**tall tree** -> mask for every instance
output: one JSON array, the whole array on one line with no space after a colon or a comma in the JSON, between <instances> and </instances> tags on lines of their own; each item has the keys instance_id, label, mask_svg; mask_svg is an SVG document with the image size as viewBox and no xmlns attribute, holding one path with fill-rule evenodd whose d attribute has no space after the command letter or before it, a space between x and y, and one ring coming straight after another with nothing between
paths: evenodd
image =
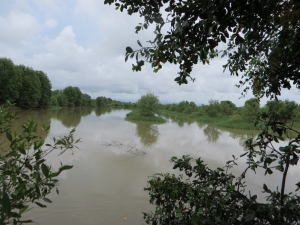
<instances>
[{"instance_id":1,"label":"tall tree","mask_svg":"<svg viewBox=\"0 0 300 225\"><path fill-rule=\"evenodd\" d=\"M221 101L220 104L220 109L221 113L225 115L229 115L233 114L233 113L236 108L235 104L230 101L226 100L227 101Z\"/></svg>"},{"instance_id":2,"label":"tall tree","mask_svg":"<svg viewBox=\"0 0 300 225\"><path fill-rule=\"evenodd\" d=\"M19 96L20 89L22 84L22 79L19 73L15 70L15 66L11 60L7 58L0 58L0 105L4 103L8 100L12 103L16 102L16 101Z\"/></svg>"},{"instance_id":3,"label":"tall tree","mask_svg":"<svg viewBox=\"0 0 300 225\"><path fill-rule=\"evenodd\" d=\"M209 104L206 108L206 111L208 115L212 117L216 117L220 112L220 104L218 100L211 99L209 100Z\"/></svg>"},{"instance_id":4,"label":"tall tree","mask_svg":"<svg viewBox=\"0 0 300 225\"><path fill-rule=\"evenodd\" d=\"M82 94L79 88L77 87L67 86L63 91L63 93L66 97L68 102L68 106L71 107L75 107L73 106L79 107L81 104L81 100Z\"/></svg>"},{"instance_id":5,"label":"tall tree","mask_svg":"<svg viewBox=\"0 0 300 225\"><path fill-rule=\"evenodd\" d=\"M23 65L17 65L16 68L17 72L21 75L22 79L22 86L20 90L20 94L18 99L17 100L17 104L19 107L26 108L37 107L39 106L39 102L41 98L41 83L39 78L35 71L31 68L27 67Z\"/></svg>"},{"instance_id":6,"label":"tall tree","mask_svg":"<svg viewBox=\"0 0 300 225\"><path fill-rule=\"evenodd\" d=\"M81 104L81 106L87 107L91 107L92 105L92 101L91 96L90 96L87 94L82 94L81 101L82 99Z\"/></svg>"},{"instance_id":7,"label":"tall tree","mask_svg":"<svg viewBox=\"0 0 300 225\"><path fill-rule=\"evenodd\" d=\"M51 89L52 87L51 82L46 74L42 71L35 71L35 72L39 79L41 84L40 88L41 96L39 102L39 107L45 108L50 100L51 96Z\"/></svg>"},{"instance_id":8,"label":"tall tree","mask_svg":"<svg viewBox=\"0 0 300 225\"><path fill-rule=\"evenodd\" d=\"M243 110L243 115L245 119L249 121L253 121L256 118L260 108L260 105L257 99L253 98L246 101Z\"/></svg>"}]
</instances>

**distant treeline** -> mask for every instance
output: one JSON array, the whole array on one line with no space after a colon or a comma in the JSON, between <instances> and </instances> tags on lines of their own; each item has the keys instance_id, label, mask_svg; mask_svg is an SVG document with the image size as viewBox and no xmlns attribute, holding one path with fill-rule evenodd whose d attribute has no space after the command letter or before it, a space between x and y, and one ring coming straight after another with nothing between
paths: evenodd
<instances>
[{"instance_id":1,"label":"distant treeline","mask_svg":"<svg viewBox=\"0 0 300 225\"><path fill-rule=\"evenodd\" d=\"M56 90L52 91L52 86L47 74L42 71L33 70L33 68L22 65L15 65L10 58L0 58L0 105L4 104L8 101L15 104L17 107L24 108L44 108L49 106L72 107L101 107L105 106L120 107L135 107L135 103L117 101L103 96L100 96L95 99L93 99L87 94L81 92L81 90L77 87L68 86L62 90Z\"/></svg>"},{"instance_id":2,"label":"distant treeline","mask_svg":"<svg viewBox=\"0 0 300 225\"><path fill-rule=\"evenodd\" d=\"M135 107L136 103L126 102L122 102L109 98L102 96L97 97L96 99L92 99L88 94L82 93L78 87L75 87L69 86L61 90L55 90L51 92L51 96L49 104L49 106L71 107Z\"/></svg>"},{"instance_id":3,"label":"distant treeline","mask_svg":"<svg viewBox=\"0 0 300 225\"><path fill-rule=\"evenodd\" d=\"M161 110L168 112L172 112L173 115L177 113L184 115L188 115L188 117L196 119L199 118L205 119L205 116L209 121L211 117L211 119L216 120L222 120L219 125L230 127L235 123L246 122L252 122L256 117L257 113L275 113L283 120L292 120L300 121L300 106L296 102L288 100L277 100L268 101L265 106L261 107L257 99L253 98L246 101L243 107L237 107L233 102L229 101L222 101L211 99L207 105L197 106L194 102L182 101L180 103L168 104L161 105ZM222 121L225 124L221 124ZM226 120L226 125L225 122L225 118Z\"/></svg>"}]
</instances>

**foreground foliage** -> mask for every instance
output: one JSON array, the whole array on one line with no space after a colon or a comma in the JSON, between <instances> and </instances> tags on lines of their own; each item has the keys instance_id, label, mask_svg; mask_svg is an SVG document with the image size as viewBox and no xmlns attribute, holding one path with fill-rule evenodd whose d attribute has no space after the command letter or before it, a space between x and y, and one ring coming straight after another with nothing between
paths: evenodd
<instances>
[{"instance_id":1,"label":"foreground foliage","mask_svg":"<svg viewBox=\"0 0 300 225\"><path fill-rule=\"evenodd\" d=\"M242 77L239 85L245 85L244 93L252 87L254 95L260 96L275 97L280 94L282 88L290 89L293 84L299 87L300 83L299 76L300 44L299 40L300 34L300 2L296 0L247 0L242 3L238 0L201 0L197 1L151 0L105 0L104 3L109 4L115 3L116 9L122 11L126 10L129 15L137 13L144 20L135 27L137 33L142 30L154 27L155 38L147 44L138 42L140 49L134 50L130 47L126 48L126 59L136 57L136 64L131 68L135 71L140 71L145 62L150 63L156 73L164 63L178 64L179 71L175 81L181 84L186 84L191 76L193 66L200 62L204 64L209 64L209 60L221 56L226 56L228 60L224 67L233 75L241 75Z\"/></svg>"},{"instance_id":2,"label":"foreground foliage","mask_svg":"<svg viewBox=\"0 0 300 225\"><path fill-rule=\"evenodd\" d=\"M147 224L242 224L300 224L300 196L295 193L286 193L285 190L287 175L290 166L296 166L299 160L300 148L300 133L280 121L276 115L268 115L264 114L259 117L259 122L262 123L262 132L255 138L247 140L246 145L246 153L242 154L241 157L247 156L247 166L242 174L238 178L231 174L229 169L236 165L238 159L233 156L232 160L228 161L224 167L215 170L209 169L201 158L194 160L188 156L184 156L179 159L174 157L170 160L174 165L173 169L178 169L185 173L178 176L171 174L156 174L148 182L148 187L144 189L149 191L150 199L150 203L154 204L156 208L154 213L144 213ZM272 174L274 169L280 171L282 175L277 185L282 187L280 190L272 190L265 184L262 185L263 191L266 195L266 202L264 202L255 195L245 193L246 184L245 180L248 169L255 171L259 168L263 168L266 176ZM274 142L278 142L284 140L283 135L289 136L292 131L294 134L295 138L291 138L287 145L277 148L274 147ZM300 188L300 182L297 182L295 187L297 192Z\"/></svg>"},{"instance_id":3,"label":"foreground foliage","mask_svg":"<svg viewBox=\"0 0 300 225\"><path fill-rule=\"evenodd\" d=\"M175 81L180 84L188 84L188 78L194 81L192 74L193 67L199 62L210 64L209 60L221 56L227 58L227 62L222 68L228 69L231 75L241 76L238 87L244 86L243 95L251 89L256 97L260 98L264 96L277 99L283 88L290 89L293 85L300 89L300 0L247 0L242 2L238 0L201 0L197 1L151 0L105 0L104 3L109 4L115 3L116 9L122 11L126 10L129 15L136 13L145 20L136 26L136 33L143 29L154 26L155 39L148 42L147 46L137 41L141 49L135 50L128 46L126 50L125 62L130 58L136 57L136 63L132 66L133 71L140 71L145 62L150 63L155 72L161 69L164 63L178 64L179 71ZM228 170L235 164L236 159L229 161L225 167L214 170L208 169L201 159L195 160L195 165L191 164L192 159L185 155L182 159L173 158L174 168L179 168L189 179L168 174L155 175L149 182L150 202L156 205L155 213L144 213L147 224L300 224L299 203L300 197L294 192L289 194L285 193L286 177L290 166L297 165L299 158L299 141L300 135L285 123L287 118L293 116L283 114L279 117L273 114L267 116L264 112L258 117L262 124L261 131L257 138L246 141L247 151L247 167L240 177L235 178ZM263 190L267 195L267 203L260 203L256 196L244 194L244 181L246 173L250 169L255 170L259 167L265 169L267 175L272 174L274 169L282 173L282 177L278 182L281 190L270 190L264 183ZM242 113L246 120L253 120L259 111L259 104L250 99L245 106L247 110ZM211 107L205 110L213 116L217 116L218 102L211 102ZM288 144L276 149L274 143L283 140L284 135L290 138ZM296 132L296 138L289 137L291 131ZM269 105L269 107L275 109L279 104Z\"/></svg>"},{"instance_id":4,"label":"foreground foliage","mask_svg":"<svg viewBox=\"0 0 300 225\"><path fill-rule=\"evenodd\" d=\"M74 129L67 135L60 137L59 139L53 138L53 144L45 143L43 139L37 135L38 126L34 121L29 120L22 126L23 132L19 134L11 131L11 122L16 119L16 114L10 110L0 107L0 135L6 135L7 141L0 144L1 151L0 164L0 224L19 224L33 222L30 220L23 221L21 218L23 213L29 210L32 202L41 207L46 207L44 202L51 203L52 201L46 197L56 187L57 194L60 194L56 186L58 183L58 177L62 171L71 169L74 166L61 164L57 171L53 171L46 161L46 156L54 151L61 154L68 150L72 150L79 141L73 139ZM48 132L50 128L44 126L43 131Z\"/></svg>"}]
</instances>

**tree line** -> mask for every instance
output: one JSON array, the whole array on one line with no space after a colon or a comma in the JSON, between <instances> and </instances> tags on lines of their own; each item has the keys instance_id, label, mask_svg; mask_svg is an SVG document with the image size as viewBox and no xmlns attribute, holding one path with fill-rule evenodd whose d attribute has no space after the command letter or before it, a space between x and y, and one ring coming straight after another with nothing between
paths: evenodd
<instances>
[{"instance_id":1,"label":"tree line","mask_svg":"<svg viewBox=\"0 0 300 225\"><path fill-rule=\"evenodd\" d=\"M92 99L90 95L81 92L80 88L78 87L69 86L61 90L52 90L52 85L46 73L42 71L36 70L30 67L22 65L15 65L11 59L5 58L0 58L0 105L4 104L8 101L15 104L17 107L24 108L45 108L49 106L72 107L105 107L109 106L116 107L134 107L136 103L118 101L102 96L97 97L96 99Z\"/></svg>"},{"instance_id":2,"label":"tree line","mask_svg":"<svg viewBox=\"0 0 300 225\"><path fill-rule=\"evenodd\" d=\"M47 75L43 71L35 70L29 67L22 65L15 65L10 59L6 58L0 58L0 104L3 104L7 102L7 100L14 103L18 106L22 108L28 108L39 107L43 108L46 107L51 96L51 90L52 86L50 81Z\"/></svg>"},{"instance_id":3,"label":"tree line","mask_svg":"<svg viewBox=\"0 0 300 225\"><path fill-rule=\"evenodd\" d=\"M220 101L215 99L210 99L207 105L203 105L197 106L194 102L182 101L177 104L176 103L170 104L165 104L160 107L163 110L173 111L176 112L190 114L195 114L200 116L219 117L232 117L239 118L242 120L250 122L254 120L258 113L276 113L280 119L285 120L295 119L300 120L300 105L294 101L286 100L274 100L268 101L262 108L256 98L253 98L246 101L245 102L243 107L238 107L232 102L228 100L224 101Z\"/></svg>"},{"instance_id":4,"label":"tree line","mask_svg":"<svg viewBox=\"0 0 300 225\"><path fill-rule=\"evenodd\" d=\"M77 87L68 86L62 90L55 90L51 92L51 96L49 104L49 106L71 107L123 107L128 108L135 107L136 103L127 102L123 102L116 100L114 100L108 97L102 96L98 96L97 98L93 99L88 94L84 93L82 93L80 89Z\"/></svg>"}]
</instances>

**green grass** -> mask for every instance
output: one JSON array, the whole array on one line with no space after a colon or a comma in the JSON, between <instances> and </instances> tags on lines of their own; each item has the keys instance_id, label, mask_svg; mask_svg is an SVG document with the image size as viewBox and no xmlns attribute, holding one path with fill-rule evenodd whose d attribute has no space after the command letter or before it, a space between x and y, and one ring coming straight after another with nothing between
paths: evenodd
<instances>
[{"instance_id":1,"label":"green grass","mask_svg":"<svg viewBox=\"0 0 300 225\"><path fill-rule=\"evenodd\" d=\"M217 127L230 128L236 129L255 130L260 130L260 126L258 125L255 127L253 122L249 122L244 120L241 116L237 115L231 116L215 117L211 117L207 115L200 115L196 113L189 113L189 114L172 111L166 110L161 110L159 114L167 118L169 117L175 119L184 119L190 122L204 122ZM290 126L299 131L300 127L300 121L293 121L295 122L290 122L286 124Z\"/></svg>"},{"instance_id":2,"label":"green grass","mask_svg":"<svg viewBox=\"0 0 300 225\"><path fill-rule=\"evenodd\" d=\"M165 119L160 116L144 116L140 115L139 111L138 110L134 110L132 111L126 115L126 120L131 121L151 121L159 123L165 123L166 121Z\"/></svg>"},{"instance_id":3,"label":"green grass","mask_svg":"<svg viewBox=\"0 0 300 225\"><path fill-rule=\"evenodd\" d=\"M259 128L260 127L255 127L253 123L251 122L244 121L240 118L228 116L226 117L211 117L207 115L200 115L196 113L191 113L189 114L172 111L165 110L161 110L159 114L166 117L170 117L179 118L186 119L190 121L199 122L204 122L217 127L240 129L258 130Z\"/></svg>"}]
</instances>

